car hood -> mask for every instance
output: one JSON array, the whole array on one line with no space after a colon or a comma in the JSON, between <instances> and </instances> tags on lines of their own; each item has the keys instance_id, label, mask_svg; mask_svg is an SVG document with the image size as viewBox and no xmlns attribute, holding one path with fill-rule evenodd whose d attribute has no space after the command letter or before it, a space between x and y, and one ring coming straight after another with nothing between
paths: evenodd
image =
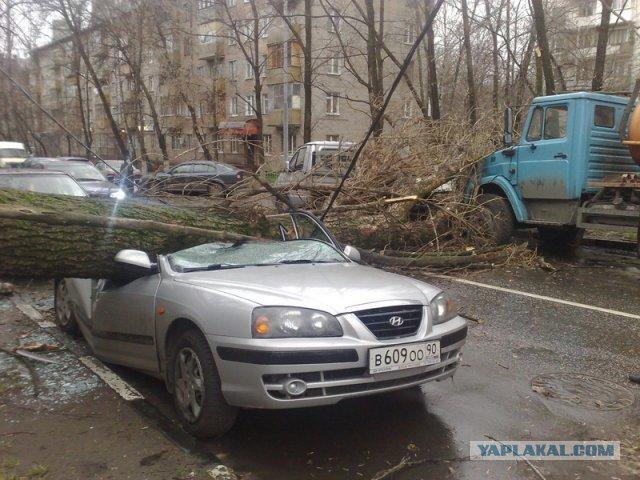
<instances>
[{"instance_id":1,"label":"car hood","mask_svg":"<svg viewBox=\"0 0 640 480\"><path fill-rule=\"evenodd\" d=\"M118 187L110 182L97 180L98 181L78 181L79 184L86 190L89 195L98 196L109 196L110 193L118 190Z\"/></svg>"},{"instance_id":2,"label":"car hood","mask_svg":"<svg viewBox=\"0 0 640 480\"><path fill-rule=\"evenodd\" d=\"M284 305L320 309L335 315L370 307L374 304L413 302L425 304L439 292L437 288L410 278L353 263L338 264L287 265L248 267L207 272L193 272L175 275L175 281L186 283L242 298L260 305Z\"/></svg>"}]
</instances>

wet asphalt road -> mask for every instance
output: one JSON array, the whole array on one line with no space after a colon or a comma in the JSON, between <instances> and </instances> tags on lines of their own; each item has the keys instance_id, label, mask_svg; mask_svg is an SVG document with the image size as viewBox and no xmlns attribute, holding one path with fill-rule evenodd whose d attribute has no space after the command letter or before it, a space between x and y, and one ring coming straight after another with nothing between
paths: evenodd
<instances>
[{"instance_id":1,"label":"wet asphalt road","mask_svg":"<svg viewBox=\"0 0 640 480\"><path fill-rule=\"evenodd\" d=\"M394 479L454 479L465 478L528 479L541 478L527 463L507 461L468 461L469 441L493 438L500 440L621 440L623 462L533 461L545 478L640 478L640 413L638 397L640 388L627 382L627 374L640 372L640 320L573 307L414 274L453 293L472 320L463 362L454 379L395 393L346 401L332 407L285 411L244 411L235 428L221 440L196 441L188 446L217 455L218 459L249 479L330 479L373 478L375 474L399 463L410 447L419 463L396 473ZM538 270L498 269L466 276L476 281L640 315L640 268L626 268L617 261L593 267L589 259L598 253L585 250L579 260L550 259L559 270L553 273ZM164 415L173 419L172 404L161 383L120 367L116 371L145 395L150 403ZM567 402L532 391L531 382L537 375L565 373L593 376L597 379L579 377L573 384L570 379L562 384L576 400ZM622 388L602 383L598 378L614 382Z\"/></svg>"}]
</instances>

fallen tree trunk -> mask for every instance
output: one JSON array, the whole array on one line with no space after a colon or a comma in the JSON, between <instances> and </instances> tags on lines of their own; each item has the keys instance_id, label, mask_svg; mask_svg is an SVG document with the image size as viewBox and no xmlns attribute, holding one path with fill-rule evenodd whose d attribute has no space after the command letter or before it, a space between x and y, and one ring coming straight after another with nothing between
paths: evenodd
<instances>
[{"instance_id":1,"label":"fallen tree trunk","mask_svg":"<svg viewBox=\"0 0 640 480\"><path fill-rule=\"evenodd\" d=\"M438 268L447 269L467 267L474 265L483 266L488 266L506 261L513 254L506 249L491 251L475 255L470 255L466 252L458 254L426 255L419 257L397 256L380 255L366 250L359 249L362 258L365 262L376 265L394 267L431 268Z\"/></svg>"},{"instance_id":2,"label":"fallen tree trunk","mask_svg":"<svg viewBox=\"0 0 640 480\"><path fill-rule=\"evenodd\" d=\"M207 242L244 240L259 237L269 232L266 222L252 222L235 218L229 214L214 212L202 214L179 208L156 205L144 205L134 202L116 202L108 200L37 194L27 192L0 190L0 277L54 278L65 277L88 278L107 278L118 276L119 268L114 259L115 254L122 249L140 249L152 255L167 253Z\"/></svg>"}]
</instances>

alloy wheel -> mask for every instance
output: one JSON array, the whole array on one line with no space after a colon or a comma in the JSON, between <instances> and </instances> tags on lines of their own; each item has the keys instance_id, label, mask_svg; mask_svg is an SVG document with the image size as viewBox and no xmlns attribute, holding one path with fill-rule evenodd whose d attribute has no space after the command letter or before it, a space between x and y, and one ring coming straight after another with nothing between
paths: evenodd
<instances>
[{"instance_id":1,"label":"alloy wheel","mask_svg":"<svg viewBox=\"0 0 640 480\"><path fill-rule=\"evenodd\" d=\"M57 318L61 326L67 326L71 321L71 302L69 297L69 293L65 281L60 281L57 286L56 310Z\"/></svg>"},{"instance_id":2,"label":"alloy wheel","mask_svg":"<svg viewBox=\"0 0 640 480\"><path fill-rule=\"evenodd\" d=\"M175 387L178 406L186 419L190 422L196 422L200 416L204 405L205 389L202 368L199 359L194 351L188 347L184 347L177 354L175 364Z\"/></svg>"}]
</instances>

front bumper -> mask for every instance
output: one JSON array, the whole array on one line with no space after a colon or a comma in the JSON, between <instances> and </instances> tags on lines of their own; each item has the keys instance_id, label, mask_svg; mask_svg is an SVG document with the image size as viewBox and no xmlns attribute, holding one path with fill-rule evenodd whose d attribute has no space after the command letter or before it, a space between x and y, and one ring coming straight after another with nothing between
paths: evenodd
<instances>
[{"instance_id":1,"label":"front bumper","mask_svg":"<svg viewBox=\"0 0 640 480\"><path fill-rule=\"evenodd\" d=\"M429 328L425 325L414 336L384 340L358 338L346 332L341 338L312 339L250 339L216 336L207 336L219 370L224 396L228 403L237 407L275 409L327 405L334 404L346 398L368 395L401 389L436 380L441 380L452 376L462 359L460 351L466 340L467 332L467 321L460 316L449 321ZM372 348L439 339L441 343L441 362L434 365L370 375L368 369L368 351ZM303 396L290 397L283 389L283 383L290 378L302 379L308 386Z\"/></svg>"}]
</instances>

